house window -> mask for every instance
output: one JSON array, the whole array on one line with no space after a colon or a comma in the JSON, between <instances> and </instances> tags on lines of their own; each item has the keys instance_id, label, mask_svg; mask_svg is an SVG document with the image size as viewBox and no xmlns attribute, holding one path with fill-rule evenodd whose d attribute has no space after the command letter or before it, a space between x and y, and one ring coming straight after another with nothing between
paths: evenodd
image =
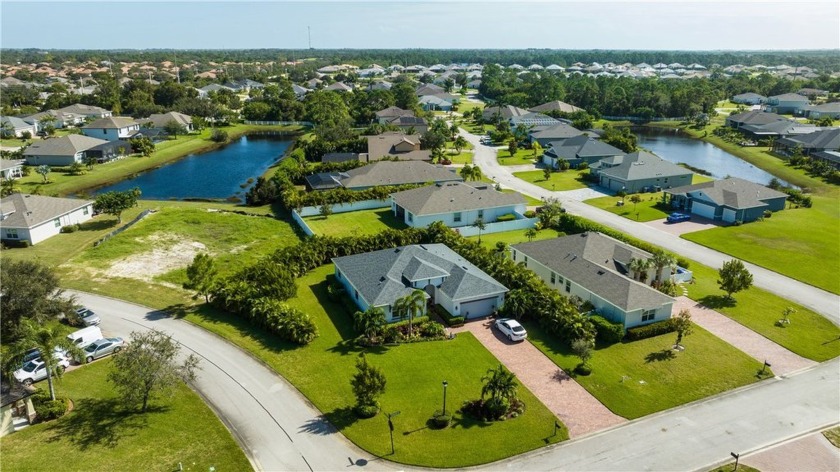
<instances>
[{"instance_id":1,"label":"house window","mask_svg":"<svg viewBox=\"0 0 840 472\"><path fill-rule=\"evenodd\" d=\"M101 130L103 131L103 134L107 134L107 130L105 129Z\"/></svg>"},{"instance_id":2,"label":"house window","mask_svg":"<svg viewBox=\"0 0 840 472\"><path fill-rule=\"evenodd\" d=\"M87 206L83 208L83 213L84 215L88 215L89 213L89 207Z\"/></svg>"},{"instance_id":3,"label":"house window","mask_svg":"<svg viewBox=\"0 0 840 472\"><path fill-rule=\"evenodd\" d=\"M570 293L570 288L571 288L569 279L568 281L567 279L565 282L565 291L568 293Z\"/></svg>"},{"instance_id":4,"label":"house window","mask_svg":"<svg viewBox=\"0 0 840 472\"><path fill-rule=\"evenodd\" d=\"M407 213L408 217L408 221L411 222L413 222L413 217L412 213L408 212Z\"/></svg>"},{"instance_id":5,"label":"house window","mask_svg":"<svg viewBox=\"0 0 840 472\"><path fill-rule=\"evenodd\" d=\"M651 309L652 310L646 310L642 312L642 316L641 321L644 322L649 321L653 321L655 318L655 310Z\"/></svg>"},{"instance_id":6,"label":"house window","mask_svg":"<svg viewBox=\"0 0 840 472\"><path fill-rule=\"evenodd\" d=\"M60 219L58 218L54 220L54 224L56 228L60 227L61 225Z\"/></svg>"},{"instance_id":7,"label":"house window","mask_svg":"<svg viewBox=\"0 0 840 472\"><path fill-rule=\"evenodd\" d=\"M336 270L336 277L337 279L341 279L341 274L340 270Z\"/></svg>"},{"instance_id":8,"label":"house window","mask_svg":"<svg viewBox=\"0 0 840 472\"><path fill-rule=\"evenodd\" d=\"M358 301L359 297L359 294L357 290L354 290L354 295L356 300Z\"/></svg>"},{"instance_id":9,"label":"house window","mask_svg":"<svg viewBox=\"0 0 840 472\"><path fill-rule=\"evenodd\" d=\"M523 261L527 266L528 261L528 257L526 256L525 255Z\"/></svg>"},{"instance_id":10,"label":"house window","mask_svg":"<svg viewBox=\"0 0 840 472\"><path fill-rule=\"evenodd\" d=\"M550 281L552 285L556 283L556 274L552 272L550 276Z\"/></svg>"},{"instance_id":11,"label":"house window","mask_svg":"<svg viewBox=\"0 0 840 472\"><path fill-rule=\"evenodd\" d=\"M454 222L461 222L462 220L462 216L461 212L457 212L455 213L454 214Z\"/></svg>"},{"instance_id":12,"label":"house window","mask_svg":"<svg viewBox=\"0 0 840 472\"><path fill-rule=\"evenodd\" d=\"M517 254L515 250L511 251L512 260L515 261L516 261L516 254Z\"/></svg>"},{"instance_id":13,"label":"house window","mask_svg":"<svg viewBox=\"0 0 840 472\"><path fill-rule=\"evenodd\" d=\"M484 216L484 214L483 209L479 209L478 212L478 218L483 218Z\"/></svg>"},{"instance_id":14,"label":"house window","mask_svg":"<svg viewBox=\"0 0 840 472\"><path fill-rule=\"evenodd\" d=\"M18 233L16 228L7 228L6 231L6 237L10 239L18 239Z\"/></svg>"}]
</instances>

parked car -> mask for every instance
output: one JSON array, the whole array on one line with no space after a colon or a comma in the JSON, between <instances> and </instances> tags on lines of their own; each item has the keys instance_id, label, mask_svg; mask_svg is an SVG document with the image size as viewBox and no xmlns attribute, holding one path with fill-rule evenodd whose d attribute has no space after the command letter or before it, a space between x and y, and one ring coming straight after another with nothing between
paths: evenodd
<instances>
[{"instance_id":1,"label":"parked car","mask_svg":"<svg viewBox=\"0 0 840 472\"><path fill-rule=\"evenodd\" d=\"M80 319L81 319L85 326L98 326L101 321L99 316L91 310L85 307L80 308L76 309L76 313Z\"/></svg>"},{"instance_id":2,"label":"parked car","mask_svg":"<svg viewBox=\"0 0 840 472\"><path fill-rule=\"evenodd\" d=\"M667 218L667 222L670 223L676 223L684 221L689 221L691 217L689 216L691 215L683 213L677 212L675 212L670 214Z\"/></svg>"},{"instance_id":3,"label":"parked car","mask_svg":"<svg viewBox=\"0 0 840 472\"><path fill-rule=\"evenodd\" d=\"M119 352L124 345L124 338L116 337L114 338L105 338L94 342L84 349L84 354L86 362L89 363L96 359L106 356L110 354Z\"/></svg>"},{"instance_id":4,"label":"parked car","mask_svg":"<svg viewBox=\"0 0 840 472\"><path fill-rule=\"evenodd\" d=\"M511 341L524 341L527 337L527 333L524 327L517 321L513 319L503 318L496 321L494 325L497 329Z\"/></svg>"},{"instance_id":5,"label":"parked car","mask_svg":"<svg viewBox=\"0 0 840 472\"><path fill-rule=\"evenodd\" d=\"M104 337L99 327L95 326L89 326L76 331L68 335L67 338L80 349L86 347L95 341L102 339Z\"/></svg>"},{"instance_id":6,"label":"parked car","mask_svg":"<svg viewBox=\"0 0 840 472\"><path fill-rule=\"evenodd\" d=\"M24 385L28 386L35 382L45 379L47 375L46 363L39 359L28 361L21 369L19 369L13 373L16 380ZM63 372L69 366L69 362L63 355L58 361L58 369Z\"/></svg>"},{"instance_id":7,"label":"parked car","mask_svg":"<svg viewBox=\"0 0 840 472\"><path fill-rule=\"evenodd\" d=\"M25 351L22 361L23 365L24 365L31 361L41 359L41 353L38 348L33 348ZM57 359L64 358L68 354L64 350L59 347L55 347L54 356Z\"/></svg>"}]
</instances>

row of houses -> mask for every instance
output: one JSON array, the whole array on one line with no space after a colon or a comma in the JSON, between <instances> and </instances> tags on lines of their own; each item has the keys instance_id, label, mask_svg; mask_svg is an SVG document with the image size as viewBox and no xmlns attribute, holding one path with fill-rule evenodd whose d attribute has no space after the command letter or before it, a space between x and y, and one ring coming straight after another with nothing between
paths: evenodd
<instances>
[{"instance_id":1,"label":"row of houses","mask_svg":"<svg viewBox=\"0 0 840 472\"><path fill-rule=\"evenodd\" d=\"M795 93L789 93L766 97L756 93L750 92L736 95L731 98L734 103L749 105L762 105L763 111L779 114L792 114L812 119L819 119L827 117L834 119L840 118L840 102L831 102L811 105L811 100L818 97L828 97L828 92L823 90L804 88Z\"/></svg>"}]
</instances>

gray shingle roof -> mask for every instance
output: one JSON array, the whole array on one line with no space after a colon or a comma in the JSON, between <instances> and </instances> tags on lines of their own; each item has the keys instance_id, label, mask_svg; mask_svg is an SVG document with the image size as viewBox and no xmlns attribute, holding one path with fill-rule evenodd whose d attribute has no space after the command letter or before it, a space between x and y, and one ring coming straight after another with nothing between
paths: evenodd
<instances>
[{"instance_id":1,"label":"gray shingle roof","mask_svg":"<svg viewBox=\"0 0 840 472\"><path fill-rule=\"evenodd\" d=\"M559 101L553 101L542 104L529 109L530 111L535 112L542 112L557 111L565 113L570 113L580 111L582 111L582 109L575 106L558 100ZM550 65L547 69L551 69Z\"/></svg>"},{"instance_id":2,"label":"gray shingle roof","mask_svg":"<svg viewBox=\"0 0 840 472\"><path fill-rule=\"evenodd\" d=\"M791 121L780 115L759 110L753 110L729 116L726 120L729 122L738 123L744 125L761 125L778 121Z\"/></svg>"},{"instance_id":3,"label":"gray shingle roof","mask_svg":"<svg viewBox=\"0 0 840 472\"><path fill-rule=\"evenodd\" d=\"M583 134L564 140L549 143L549 148L545 153L564 159L571 159L604 156L620 156L624 154L621 150L603 142L592 138Z\"/></svg>"},{"instance_id":4,"label":"gray shingle roof","mask_svg":"<svg viewBox=\"0 0 840 472\"><path fill-rule=\"evenodd\" d=\"M443 244L427 244L425 245L412 245L331 259L341 273L358 291L360 296L371 306L393 305L394 301L411 293L414 289L410 287L410 280L422 280L428 277L447 276L439 289L455 301L501 294L509 290Z\"/></svg>"},{"instance_id":5,"label":"gray shingle roof","mask_svg":"<svg viewBox=\"0 0 840 472\"><path fill-rule=\"evenodd\" d=\"M584 134L583 132L565 123L561 122L550 127L538 132L532 133L532 137L535 139L567 139Z\"/></svg>"},{"instance_id":6,"label":"gray shingle roof","mask_svg":"<svg viewBox=\"0 0 840 472\"><path fill-rule=\"evenodd\" d=\"M192 124L192 120L191 116L181 113L172 111L164 114L153 114L143 121L148 121L158 128L163 128L171 121L173 121L180 125L187 126Z\"/></svg>"},{"instance_id":7,"label":"gray shingle roof","mask_svg":"<svg viewBox=\"0 0 840 472\"><path fill-rule=\"evenodd\" d=\"M398 192L391 195L395 203L416 215L429 215L518 205L526 203L525 199L520 194L499 192L489 185L474 186L463 182L451 182Z\"/></svg>"},{"instance_id":8,"label":"gray shingle roof","mask_svg":"<svg viewBox=\"0 0 840 472\"><path fill-rule=\"evenodd\" d=\"M665 191L673 195L683 195L699 191L707 199L721 206L727 206L734 209L752 208L766 205L763 200L787 197L786 194L752 182L735 177L674 188Z\"/></svg>"},{"instance_id":9,"label":"gray shingle roof","mask_svg":"<svg viewBox=\"0 0 840 472\"><path fill-rule=\"evenodd\" d=\"M61 137L47 139L33 142L30 146L25 149L23 153L24 156L72 156L79 152L87 150L103 144L108 143L108 141L83 135L69 135Z\"/></svg>"},{"instance_id":10,"label":"gray shingle roof","mask_svg":"<svg viewBox=\"0 0 840 472\"><path fill-rule=\"evenodd\" d=\"M60 113L67 113L88 116L99 115L111 113L109 110L100 107L88 105L81 104L78 103L55 110Z\"/></svg>"},{"instance_id":11,"label":"gray shingle roof","mask_svg":"<svg viewBox=\"0 0 840 472\"><path fill-rule=\"evenodd\" d=\"M692 175L691 171L645 151L638 151L625 156L619 165L601 170L598 173L626 181L631 181L652 178L681 176L684 175Z\"/></svg>"},{"instance_id":12,"label":"gray shingle roof","mask_svg":"<svg viewBox=\"0 0 840 472\"><path fill-rule=\"evenodd\" d=\"M782 94L768 97L769 100L783 101L788 102L802 102L807 103L810 101L807 97L794 93L785 93L787 94Z\"/></svg>"},{"instance_id":13,"label":"gray shingle roof","mask_svg":"<svg viewBox=\"0 0 840 472\"><path fill-rule=\"evenodd\" d=\"M2 221L2 227L7 228L31 228L47 222L85 206L93 204L93 201L86 200L51 197L17 193L4 197L0 206L3 216L7 215Z\"/></svg>"},{"instance_id":14,"label":"gray shingle roof","mask_svg":"<svg viewBox=\"0 0 840 472\"><path fill-rule=\"evenodd\" d=\"M786 137L779 140L779 143L783 143L790 146L800 145L804 149L835 150L840 148L840 128L833 128L813 132L808 134Z\"/></svg>"},{"instance_id":15,"label":"gray shingle roof","mask_svg":"<svg viewBox=\"0 0 840 472\"><path fill-rule=\"evenodd\" d=\"M119 129L139 124L132 118L128 117L114 117L112 116L98 119L84 126L83 129Z\"/></svg>"},{"instance_id":16,"label":"gray shingle roof","mask_svg":"<svg viewBox=\"0 0 840 472\"><path fill-rule=\"evenodd\" d=\"M626 268L631 258L651 258L650 254L597 232L590 232L581 234L539 241L518 244L511 247L517 251L542 264L563 277L567 278L591 292L625 311L654 308L675 300L642 283L625 276Z\"/></svg>"},{"instance_id":17,"label":"gray shingle roof","mask_svg":"<svg viewBox=\"0 0 840 472\"><path fill-rule=\"evenodd\" d=\"M402 162L380 161L347 171L347 177L341 180L341 185L347 188L371 187L381 185L419 184L433 182L459 181L463 180L459 175L445 168L436 166L420 161L406 161Z\"/></svg>"},{"instance_id":18,"label":"gray shingle roof","mask_svg":"<svg viewBox=\"0 0 840 472\"><path fill-rule=\"evenodd\" d=\"M415 116L414 112L410 110L405 110L395 106L392 106L376 112L375 115L379 118L385 118L405 116Z\"/></svg>"}]
</instances>

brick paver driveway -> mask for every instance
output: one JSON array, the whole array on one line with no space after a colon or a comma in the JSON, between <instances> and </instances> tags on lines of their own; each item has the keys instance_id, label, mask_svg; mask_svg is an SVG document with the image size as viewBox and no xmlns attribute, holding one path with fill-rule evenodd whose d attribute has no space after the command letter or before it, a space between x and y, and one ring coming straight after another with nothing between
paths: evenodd
<instances>
[{"instance_id":1,"label":"brick paver driveway","mask_svg":"<svg viewBox=\"0 0 840 472\"><path fill-rule=\"evenodd\" d=\"M507 368L568 427L570 437L575 438L623 423L628 420L614 414L529 342L514 343L501 336L497 330L491 328L493 320L487 319L467 323L464 327L453 330L455 332L470 331Z\"/></svg>"},{"instance_id":2,"label":"brick paver driveway","mask_svg":"<svg viewBox=\"0 0 840 472\"><path fill-rule=\"evenodd\" d=\"M815 365L816 362L804 358L790 351L722 314L703 306L684 296L679 296L673 307L671 314L675 315L683 309L688 309L691 313L693 322L760 362L768 361L772 366L772 370L775 374L780 376Z\"/></svg>"},{"instance_id":3,"label":"brick paver driveway","mask_svg":"<svg viewBox=\"0 0 840 472\"><path fill-rule=\"evenodd\" d=\"M832 445L821 433L817 432L751 455L745 458L741 458L741 462L764 472L779 472L798 471L821 472L834 472L840 469L840 450Z\"/></svg>"}]
</instances>

